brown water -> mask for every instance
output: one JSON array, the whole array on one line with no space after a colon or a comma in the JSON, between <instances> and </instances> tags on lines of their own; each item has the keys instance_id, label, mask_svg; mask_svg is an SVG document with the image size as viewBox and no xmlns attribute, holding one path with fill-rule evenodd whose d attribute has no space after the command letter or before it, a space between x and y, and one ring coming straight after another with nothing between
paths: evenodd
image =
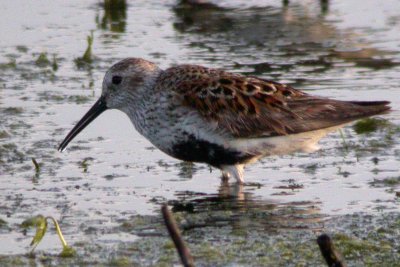
<instances>
[{"instance_id":1,"label":"brown water","mask_svg":"<svg viewBox=\"0 0 400 267\"><path fill-rule=\"evenodd\" d=\"M397 184L378 182L400 176L400 111L400 1L334 1L327 5L320 5L318 1L294 1L285 7L278 1L242 1L223 1L217 6L192 6L169 1L132 1L125 10L109 11L96 1L64 1L36 2L19 0L0 3L0 186L0 217L11 227L0 231L0 254L18 254L26 252L33 232L24 235L17 225L30 216L38 214L51 215L58 218L69 242L99 241L112 246L139 238L135 234L109 230L135 215L155 215L161 202L169 201L174 208L198 212L213 210L249 210L274 211L274 228L294 226L285 224L285 220L311 214L310 220L300 222L310 227L311 219L363 212L373 215L400 211ZM67 151L62 154L55 149L74 124L100 95L103 74L111 64L125 57L141 57L155 62L164 68L178 63L193 63L276 80L315 94L345 100L391 100L394 111L381 117L391 124L369 134L356 134L350 125L343 130L344 142L338 131L322 140L320 152L267 158L247 168L245 174L246 185L242 187L221 185L218 171L205 165L182 163L160 152L135 131L127 117L119 111L107 111L73 141ZM77 68L74 59L83 55L86 48L86 38L92 30L94 37L93 52L95 59L89 67ZM37 249L58 251L57 238L49 234ZM40 53L46 53L50 63L36 62ZM36 174L31 160L33 156L42 167ZM58 64L57 70L52 68L53 56ZM183 206L177 204L176 200L183 201Z\"/></svg>"}]
</instances>

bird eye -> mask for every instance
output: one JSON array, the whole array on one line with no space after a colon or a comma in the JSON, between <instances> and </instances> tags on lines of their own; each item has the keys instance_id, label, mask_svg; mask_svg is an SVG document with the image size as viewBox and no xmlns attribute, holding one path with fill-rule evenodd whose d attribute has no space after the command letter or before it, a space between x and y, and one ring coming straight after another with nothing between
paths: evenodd
<instances>
[{"instance_id":1,"label":"bird eye","mask_svg":"<svg viewBox=\"0 0 400 267\"><path fill-rule=\"evenodd\" d=\"M121 83L122 79L122 77L120 76L113 76L112 79L112 83L115 85L117 85Z\"/></svg>"}]
</instances>

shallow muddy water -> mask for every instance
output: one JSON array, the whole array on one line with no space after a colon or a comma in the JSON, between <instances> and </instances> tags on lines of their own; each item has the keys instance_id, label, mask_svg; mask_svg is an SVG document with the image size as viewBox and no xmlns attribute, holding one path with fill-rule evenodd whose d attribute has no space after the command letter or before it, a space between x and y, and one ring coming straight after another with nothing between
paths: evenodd
<instances>
[{"instance_id":1,"label":"shallow muddy water","mask_svg":"<svg viewBox=\"0 0 400 267\"><path fill-rule=\"evenodd\" d=\"M130 242L153 248L168 239L158 226L160 203L168 202L176 215L185 217L183 225L200 260L212 257L196 246L207 240L215 246L228 246L222 239L232 232L223 232L228 228L238 236L248 230L250 241L261 230L266 233L293 230L292 240L300 232L309 229L306 240L316 231L346 231L330 220L345 220L356 214L374 218L375 227L383 213L396 222L400 204L400 2L395 0L382 2L374 1L292 1L286 6L279 1L221 1L216 5L192 5L169 1L132 1L124 8L109 10L97 1L64 1L36 2L19 0L0 2L0 150L0 220L0 255L22 255L29 251L29 244L35 230L24 231L18 226L26 219L38 214L51 215L58 219L68 242L75 247L83 246L90 264L112 262L114 253ZM393 111L380 117L376 128L366 133L349 125L340 132L332 133L320 142L321 150L311 154L298 154L265 158L245 170L245 186L221 184L219 171L205 165L180 162L162 153L135 131L125 114L117 111L106 111L72 142L63 154L55 149L68 132L100 95L103 75L110 65L125 57L143 57L165 68L173 64L187 63L204 65L283 82L310 93L345 100L392 100ZM140 265L151 265L177 263L177 257L145 253L143 247L136 247L131 260ZM54 231L50 230L36 250L56 254L60 246ZM75 59L82 56L87 46L86 39L93 32L93 63L78 65ZM227 258L224 262L201 261L202 265L235 265L240 260ZM138 229L123 229L128 221L149 225ZM399 252L398 243L388 241L394 251ZM206 234L190 230L204 228L210 229ZM36 171L31 159L35 159L41 167ZM102 249L88 249L96 241ZM198 224L189 221L204 219ZM398 228L393 235L400 235ZM50 265L55 262L41 262Z\"/></svg>"}]
</instances>

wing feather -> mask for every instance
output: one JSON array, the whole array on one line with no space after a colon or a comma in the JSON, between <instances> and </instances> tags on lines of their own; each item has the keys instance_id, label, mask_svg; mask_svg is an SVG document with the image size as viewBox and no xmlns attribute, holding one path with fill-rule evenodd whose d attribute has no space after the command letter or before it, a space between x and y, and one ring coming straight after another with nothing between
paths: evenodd
<instances>
[{"instance_id":1,"label":"wing feather","mask_svg":"<svg viewBox=\"0 0 400 267\"><path fill-rule=\"evenodd\" d=\"M365 105L358 105L352 102L334 100L310 95L283 84L254 77L249 77L194 65L180 65L166 70L160 79L159 84L169 84L170 89L176 93L176 97L185 105L196 110L207 120L217 122L219 130L226 132L235 137L258 137L282 135L304 132L339 125L357 118L371 115L373 109L367 110ZM374 109L375 114L385 109Z\"/></svg>"}]
</instances>

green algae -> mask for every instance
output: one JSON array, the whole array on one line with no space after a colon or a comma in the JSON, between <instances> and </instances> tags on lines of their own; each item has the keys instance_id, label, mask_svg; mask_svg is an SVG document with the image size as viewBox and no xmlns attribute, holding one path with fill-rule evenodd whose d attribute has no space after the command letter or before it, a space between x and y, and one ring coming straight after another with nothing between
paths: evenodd
<instances>
[{"instance_id":1,"label":"green algae","mask_svg":"<svg viewBox=\"0 0 400 267\"><path fill-rule=\"evenodd\" d=\"M47 54L48 53L43 52L41 53L40 53L38 57L35 61L35 65L39 67L44 68L52 65L51 61L48 59Z\"/></svg>"},{"instance_id":2,"label":"green algae","mask_svg":"<svg viewBox=\"0 0 400 267\"><path fill-rule=\"evenodd\" d=\"M234 266L238 265L251 266L324 266L324 262L317 245L316 240L317 236L314 230L309 229L287 230L282 229L274 232L247 225L240 226L235 223L236 227L247 229L247 236L230 235L233 225L215 226L207 226L184 231L184 237L195 259L196 266ZM110 248L105 244L79 241L73 245L80 248L74 258L62 258L58 255L42 254L32 259L22 256L9 256L0 258L0 264L6 266L12 266L12 261L25 265L30 261L51 263L53 265L96 265L119 266L164 266L179 265L179 258L162 222L159 216L133 216L128 220L120 220L121 226L114 229L118 232L123 227L127 231L139 232L145 228L162 233L159 235L145 236L131 242L123 242L116 248ZM357 215L338 217L330 221L325 221L323 230L336 229L331 236L336 248L349 266L396 266L400 259L398 249L400 237L400 214L385 214L381 216L374 216L359 214ZM195 220L194 214L184 213L185 220ZM109 255L99 258L90 255Z\"/></svg>"},{"instance_id":3,"label":"green algae","mask_svg":"<svg viewBox=\"0 0 400 267\"><path fill-rule=\"evenodd\" d=\"M383 248L367 240L364 240L353 237L351 237L345 234L338 233L333 236L335 243L340 250L343 255L346 259L349 259L362 256L368 253L373 252L377 252Z\"/></svg>"},{"instance_id":4,"label":"green algae","mask_svg":"<svg viewBox=\"0 0 400 267\"><path fill-rule=\"evenodd\" d=\"M87 173L88 169L90 165L90 162L94 159L90 157L86 157L88 158L83 159L83 161L79 162L80 168L84 170L82 171L85 173Z\"/></svg>"},{"instance_id":5,"label":"green algae","mask_svg":"<svg viewBox=\"0 0 400 267\"><path fill-rule=\"evenodd\" d=\"M84 95L74 95L69 97L68 96L68 100L72 102L75 102L77 104L83 104L88 102L92 100L92 98Z\"/></svg>"},{"instance_id":6,"label":"green algae","mask_svg":"<svg viewBox=\"0 0 400 267\"><path fill-rule=\"evenodd\" d=\"M336 244L340 249L341 253L348 263L353 261L361 263L365 266L375 266L378 264L385 264L382 266L400 266L395 263L398 263L399 255L396 251L396 249L391 242L384 240L374 239L376 240L368 239L363 239L355 237L350 236L345 234L336 234L333 236Z\"/></svg>"},{"instance_id":7,"label":"green algae","mask_svg":"<svg viewBox=\"0 0 400 267\"><path fill-rule=\"evenodd\" d=\"M23 53L27 53L29 50L27 46L21 45L17 45L19 46L16 46L17 51Z\"/></svg>"},{"instance_id":8,"label":"green algae","mask_svg":"<svg viewBox=\"0 0 400 267\"><path fill-rule=\"evenodd\" d=\"M103 0L102 6L104 11L103 16L100 20L100 16L96 16L96 23L98 27L104 30L109 30L115 33L121 33L125 32L126 26L126 21L127 15L126 13L127 9L127 5L126 0ZM117 35L113 35L114 38L119 36Z\"/></svg>"},{"instance_id":9,"label":"green algae","mask_svg":"<svg viewBox=\"0 0 400 267\"><path fill-rule=\"evenodd\" d=\"M0 255L0 265L3 266L11 266L9 267L16 266L26 266L30 263L28 262L32 263L32 261L27 260L26 257L22 256L10 256Z\"/></svg>"},{"instance_id":10,"label":"green algae","mask_svg":"<svg viewBox=\"0 0 400 267\"><path fill-rule=\"evenodd\" d=\"M373 155L373 161L376 165L380 160L378 155L382 154L383 150L386 150L394 147L398 145L398 141L400 136L400 126L387 120L380 118L370 118L366 119L360 120L353 126L354 131L359 135L357 142L353 141L346 142L346 146L342 147L346 155L351 151L355 153L355 154L358 159L366 156Z\"/></svg>"},{"instance_id":11,"label":"green algae","mask_svg":"<svg viewBox=\"0 0 400 267\"><path fill-rule=\"evenodd\" d=\"M386 128L390 126L391 125L387 120L376 118L365 118L367 119L363 119L356 122L353 127L354 131L358 134L366 134L374 132L378 130Z\"/></svg>"},{"instance_id":12,"label":"green algae","mask_svg":"<svg viewBox=\"0 0 400 267\"><path fill-rule=\"evenodd\" d=\"M75 257L77 253L75 249L71 247L67 246L63 246L63 250L60 252L59 256L63 258L66 258Z\"/></svg>"},{"instance_id":13,"label":"green algae","mask_svg":"<svg viewBox=\"0 0 400 267\"><path fill-rule=\"evenodd\" d=\"M91 65L93 61L93 54L92 50L94 37L93 35L93 31L91 31L90 35L87 36L87 47L83 55L82 56L75 59L75 64L78 69L81 69L87 67Z\"/></svg>"},{"instance_id":14,"label":"green algae","mask_svg":"<svg viewBox=\"0 0 400 267\"><path fill-rule=\"evenodd\" d=\"M0 145L0 163L14 163L18 162L22 163L25 159L25 154L19 150L18 149L17 145L13 143L6 143Z\"/></svg>"},{"instance_id":15,"label":"green algae","mask_svg":"<svg viewBox=\"0 0 400 267\"><path fill-rule=\"evenodd\" d=\"M396 177L391 177L383 179L375 179L371 182L370 183L371 186L378 187L395 187L399 185L400 185L400 176Z\"/></svg>"},{"instance_id":16,"label":"green algae","mask_svg":"<svg viewBox=\"0 0 400 267\"><path fill-rule=\"evenodd\" d=\"M67 96L52 92L44 92L39 94L40 99L45 101L64 102L66 101L71 102L78 104L83 104L92 101L92 97L91 97L84 95L72 95L67 97Z\"/></svg>"},{"instance_id":17,"label":"green algae","mask_svg":"<svg viewBox=\"0 0 400 267\"><path fill-rule=\"evenodd\" d=\"M0 70L7 70L9 69L13 70L17 68L17 63L15 59L11 59L8 63L0 63Z\"/></svg>"},{"instance_id":18,"label":"green algae","mask_svg":"<svg viewBox=\"0 0 400 267\"><path fill-rule=\"evenodd\" d=\"M162 227L161 220L158 218L151 216L147 216L137 215L132 217L128 220L122 220L120 223L119 228L121 231L128 232L140 232L144 229L146 229L148 225L152 225L153 227L157 226L157 228L161 229Z\"/></svg>"},{"instance_id":19,"label":"green algae","mask_svg":"<svg viewBox=\"0 0 400 267\"><path fill-rule=\"evenodd\" d=\"M199 258L204 258L211 262L217 262L224 259L226 257L225 256L218 247L215 247L211 245L208 243L201 243L196 251L196 257Z\"/></svg>"},{"instance_id":20,"label":"green algae","mask_svg":"<svg viewBox=\"0 0 400 267\"><path fill-rule=\"evenodd\" d=\"M110 266L121 267L129 266L133 266L132 262L131 261L128 257L120 257L118 258L113 258L109 261L108 265Z\"/></svg>"},{"instance_id":21,"label":"green algae","mask_svg":"<svg viewBox=\"0 0 400 267\"><path fill-rule=\"evenodd\" d=\"M94 36L93 38L93 32L90 32L92 33L88 36L87 37L87 47L81 59L82 60L87 63L91 63L93 59L92 50Z\"/></svg>"},{"instance_id":22,"label":"green algae","mask_svg":"<svg viewBox=\"0 0 400 267\"><path fill-rule=\"evenodd\" d=\"M175 250L175 246L173 241L169 240L168 242L167 240L163 246L163 249L168 250Z\"/></svg>"},{"instance_id":23,"label":"green algae","mask_svg":"<svg viewBox=\"0 0 400 267\"><path fill-rule=\"evenodd\" d=\"M4 131L0 131L0 139L4 139L10 137L10 135L7 131L3 130Z\"/></svg>"},{"instance_id":24,"label":"green algae","mask_svg":"<svg viewBox=\"0 0 400 267\"><path fill-rule=\"evenodd\" d=\"M23 108L19 107L10 107L3 109L2 113L9 115L18 115L22 113L23 113Z\"/></svg>"},{"instance_id":25,"label":"green algae","mask_svg":"<svg viewBox=\"0 0 400 267\"><path fill-rule=\"evenodd\" d=\"M57 60L56 55L53 55L52 65L51 63L52 69L53 71L57 71L59 67L58 61Z\"/></svg>"},{"instance_id":26,"label":"green algae","mask_svg":"<svg viewBox=\"0 0 400 267\"><path fill-rule=\"evenodd\" d=\"M6 228L8 224L7 221L6 221L1 218L0 219L0 229L5 228Z\"/></svg>"}]
</instances>

